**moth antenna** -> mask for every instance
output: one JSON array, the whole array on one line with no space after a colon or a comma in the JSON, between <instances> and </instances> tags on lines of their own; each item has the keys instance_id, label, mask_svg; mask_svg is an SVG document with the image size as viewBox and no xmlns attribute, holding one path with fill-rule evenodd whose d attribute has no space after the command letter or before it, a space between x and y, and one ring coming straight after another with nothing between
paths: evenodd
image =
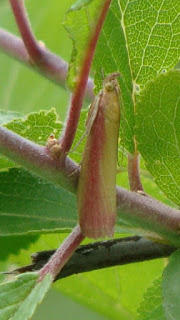
<instances>
[{"instance_id":1,"label":"moth antenna","mask_svg":"<svg viewBox=\"0 0 180 320\"><path fill-rule=\"evenodd\" d=\"M105 73L103 67L101 67L100 72L101 78L103 82L105 78Z\"/></svg>"},{"instance_id":2,"label":"moth antenna","mask_svg":"<svg viewBox=\"0 0 180 320\"><path fill-rule=\"evenodd\" d=\"M69 154L74 152L78 147L85 137L87 133L86 130L82 135L78 142L76 144L68 153Z\"/></svg>"}]
</instances>

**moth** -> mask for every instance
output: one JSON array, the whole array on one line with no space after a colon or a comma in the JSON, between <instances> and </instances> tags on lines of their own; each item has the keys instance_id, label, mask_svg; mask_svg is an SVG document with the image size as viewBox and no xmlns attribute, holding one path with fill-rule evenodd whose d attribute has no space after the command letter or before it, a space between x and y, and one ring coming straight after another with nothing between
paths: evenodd
<instances>
[{"instance_id":1,"label":"moth","mask_svg":"<svg viewBox=\"0 0 180 320\"><path fill-rule=\"evenodd\" d=\"M91 106L86 124L86 129L87 137L81 164L77 195L77 202L80 226L83 233L86 237L95 239L105 237L112 237L114 233L114 227L116 219L116 178L117 160L118 140L120 121L120 90L117 79L118 73L113 73L106 77L103 84L103 88L96 97L94 102Z\"/></svg>"}]
</instances>

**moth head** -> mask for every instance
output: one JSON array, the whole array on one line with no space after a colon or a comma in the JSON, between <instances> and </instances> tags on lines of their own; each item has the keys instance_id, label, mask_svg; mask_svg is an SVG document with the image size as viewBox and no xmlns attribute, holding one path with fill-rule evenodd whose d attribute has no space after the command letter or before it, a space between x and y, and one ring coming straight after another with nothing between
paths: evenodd
<instances>
[{"instance_id":1,"label":"moth head","mask_svg":"<svg viewBox=\"0 0 180 320\"><path fill-rule=\"evenodd\" d=\"M118 92L119 91L119 87L117 79L118 76L120 76L120 73L116 72L111 74L110 74L105 78L104 83L104 89L109 92L115 90Z\"/></svg>"},{"instance_id":2,"label":"moth head","mask_svg":"<svg viewBox=\"0 0 180 320\"><path fill-rule=\"evenodd\" d=\"M112 81L107 81L109 82L106 82L104 86L107 92L108 91L113 91L115 88L115 86Z\"/></svg>"}]
</instances>

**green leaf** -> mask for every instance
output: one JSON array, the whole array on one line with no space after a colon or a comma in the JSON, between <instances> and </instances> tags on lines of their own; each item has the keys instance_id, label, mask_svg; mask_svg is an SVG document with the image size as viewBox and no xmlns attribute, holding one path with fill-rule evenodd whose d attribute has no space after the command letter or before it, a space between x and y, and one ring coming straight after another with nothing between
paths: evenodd
<instances>
[{"instance_id":1,"label":"green leaf","mask_svg":"<svg viewBox=\"0 0 180 320\"><path fill-rule=\"evenodd\" d=\"M179 22L180 2L176 1L153 0L144 2L143 0L133 1L121 1L121 8L123 15L123 22L125 31L130 62L134 82L140 86L140 87L144 85L150 80L156 77L157 75L165 70L168 71L176 65L179 59L180 47L180 26Z\"/></svg>"},{"instance_id":2,"label":"green leaf","mask_svg":"<svg viewBox=\"0 0 180 320\"><path fill-rule=\"evenodd\" d=\"M1 172L0 175L0 236L11 236L31 233L32 234L38 234L52 232L68 232L76 225L78 220L77 211L76 196L70 192L60 187L53 185L42 179L41 179L22 169L11 168L8 172ZM123 227L124 223L121 218L122 213L118 212L117 226ZM131 227L128 221L128 227ZM132 230L133 234L135 232L133 228Z\"/></svg>"},{"instance_id":3,"label":"green leaf","mask_svg":"<svg viewBox=\"0 0 180 320\"><path fill-rule=\"evenodd\" d=\"M76 162L79 163L81 163L83 153L85 145L86 138L87 136L85 132L86 132L86 128L85 125L87 118L88 113L88 109L85 109L81 111L81 112L79 121L78 126L71 150L69 154L70 158ZM81 140L83 136L83 140L81 142Z\"/></svg>"},{"instance_id":4,"label":"green leaf","mask_svg":"<svg viewBox=\"0 0 180 320\"><path fill-rule=\"evenodd\" d=\"M134 108L132 100L132 93L133 89L132 82L132 78L128 54L126 45L126 41L123 29L121 25L121 21L122 17L118 1L113 0L111 6L109 10L97 45L93 67L95 74L96 94L102 87L102 70L105 75L110 73L119 71L121 75L119 79L120 86L122 95L121 100L121 111L122 115L120 129L122 142L123 146L133 153L134 149L133 133L134 121Z\"/></svg>"},{"instance_id":5,"label":"green leaf","mask_svg":"<svg viewBox=\"0 0 180 320\"><path fill-rule=\"evenodd\" d=\"M73 194L59 187L57 187L45 181L34 176L28 172L21 169L12 169L8 172L4 172L0 173L0 234L1 236L25 234L29 232L34 233L56 232L59 231L63 232L68 231L75 226L77 222L76 209L76 199Z\"/></svg>"},{"instance_id":6,"label":"green leaf","mask_svg":"<svg viewBox=\"0 0 180 320\"><path fill-rule=\"evenodd\" d=\"M146 261L139 263L135 263L122 266L119 267L120 283L122 290L122 303L128 310L132 310L133 314L136 316L135 319L137 319L138 308L148 287L149 287L153 280L161 275L164 268L164 263L163 259L155 259L157 260ZM152 318L151 320L156 320Z\"/></svg>"},{"instance_id":7,"label":"green leaf","mask_svg":"<svg viewBox=\"0 0 180 320\"><path fill-rule=\"evenodd\" d=\"M99 15L99 13L104 2L104 0L94 0L89 1L85 0L85 1L80 0L75 3L68 11L65 19L63 23L64 26L73 42L73 48L71 56L69 74L69 85L72 89L76 81L76 77L79 69L82 63L86 50L91 34L94 30L95 25Z\"/></svg>"},{"instance_id":8,"label":"green leaf","mask_svg":"<svg viewBox=\"0 0 180 320\"><path fill-rule=\"evenodd\" d=\"M16 112L0 111L0 125L2 125L16 118L18 118L22 115L21 114ZM2 156L0 156L0 171L4 170L8 170L10 168L15 166L14 162Z\"/></svg>"},{"instance_id":9,"label":"green leaf","mask_svg":"<svg viewBox=\"0 0 180 320\"><path fill-rule=\"evenodd\" d=\"M101 88L102 82L101 69L106 74L116 71L120 72L122 77L119 80L122 93L122 108L121 137L122 143L129 152L133 153L134 147L134 118L133 93L141 88L150 80L154 78L160 73L165 70L169 70L177 64L180 52L180 27L179 20L180 2L174 1L173 7L171 2L160 0L142 1L144 0L130 1L125 0L121 1L113 0L104 25L98 44L96 51L94 65L94 69L96 73L95 78L95 82L97 86L96 93Z\"/></svg>"},{"instance_id":10,"label":"green leaf","mask_svg":"<svg viewBox=\"0 0 180 320\"><path fill-rule=\"evenodd\" d=\"M78 220L76 198L74 194L60 187L53 185L42 179L41 179L22 169L13 168L6 172L1 172L0 175L0 236L9 236L33 234L38 234L54 232L68 232L77 224ZM128 217L124 216L122 212L118 210L118 215L116 225L118 231L125 227L133 234L137 232L137 226L143 228L144 223L141 224L139 221L135 221L135 228L134 225L134 220L126 221Z\"/></svg>"},{"instance_id":11,"label":"green leaf","mask_svg":"<svg viewBox=\"0 0 180 320\"><path fill-rule=\"evenodd\" d=\"M0 245L1 251L0 260L3 261L11 254L17 255L22 248L24 249L28 249L29 245L37 241L38 237L36 236L13 236L9 237L7 236L5 237L0 237Z\"/></svg>"},{"instance_id":12,"label":"green leaf","mask_svg":"<svg viewBox=\"0 0 180 320\"><path fill-rule=\"evenodd\" d=\"M68 12L71 11L75 11L81 9L82 7L87 5L91 3L93 0L77 0L70 8L68 11Z\"/></svg>"},{"instance_id":13,"label":"green leaf","mask_svg":"<svg viewBox=\"0 0 180 320\"><path fill-rule=\"evenodd\" d=\"M37 113L31 113L26 116L21 118L13 119L11 122L7 123L6 120L11 120L11 116L15 113L10 113L10 117L8 112L2 112L3 116L2 119L4 122L4 126L27 139L31 140L39 144L45 145L48 137L53 133L57 139L58 138L62 129L62 122L60 122L57 114L55 109L52 109L48 111L41 111ZM78 163L82 162L81 161L85 143L86 134L83 141L79 142L85 131L85 124L87 119L88 109L84 109L86 110L82 110L78 127L72 148L72 152L69 153L70 158ZM0 159L0 171L8 170L13 167L19 167L18 165L6 158L1 156Z\"/></svg>"},{"instance_id":14,"label":"green leaf","mask_svg":"<svg viewBox=\"0 0 180 320\"><path fill-rule=\"evenodd\" d=\"M134 81L139 86L145 85L150 80L154 78L160 73L165 70L169 70L176 65L179 59L180 42L180 30L179 19L180 3L176 1L172 3L168 1L158 0L153 0L145 2L143 0L131 1L124 0L120 2L113 0L106 20L103 29L99 42L98 51L96 64L96 68L100 69L105 67L105 72L112 72L114 67L119 67L115 70L121 72L129 89L131 89L130 82ZM125 74L125 67L128 74ZM127 80L129 80L129 85Z\"/></svg>"},{"instance_id":15,"label":"green leaf","mask_svg":"<svg viewBox=\"0 0 180 320\"><path fill-rule=\"evenodd\" d=\"M102 69L105 75L112 72L119 71L121 76L119 81L122 93L122 108L121 133L121 143L129 152L133 153L134 149L134 105L132 97L134 92L145 85L150 80L154 78L164 70L168 70L177 64L179 56L179 46L180 40L178 20L178 13L180 9L180 4L176 2L173 7L167 2L161 0L148 2L145 3L141 0L133 2L113 0L101 33L96 51L93 67L95 73L96 93L102 88ZM71 63L73 62L74 74L76 74L78 66L82 59L82 53L85 49L87 44L88 34L86 10L88 10L95 1L88 6L86 5L81 11L78 5L78 10L66 19L66 25L76 48L74 46ZM84 30L80 34L79 30ZM73 79L74 75L70 78Z\"/></svg>"},{"instance_id":16,"label":"green leaf","mask_svg":"<svg viewBox=\"0 0 180 320\"><path fill-rule=\"evenodd\" d=\"M76 199L75 195L60 187L55 186L42 179L41 179L22 169L13 169L0 173L0 236L9 236L33 234L39 234L53 232L68 232L76 225L78 220ZM140 221L130 217L119 210L117 218L116 227L117 231L122 231L122 228L133 234L137 233L137 227L143 229L143 228L147 229L146 221ZM154 225L150 226L154 231ZM150 227L148 222L148 231Z\"/></svg>"},{"instance_id":17,"label":"green leaf","mask_svg":"<svg viewBox=\"0 0 180 320\"><path fill-rule=\"evenodd\" d=\"M180 267L179 269L180 263L180 250L177 251L171 255L169 263L165 269L163 273L162 289L163 299L163 305L167 320L179 320L180 314Z\"/></svg>"},{"instance_id":18,"label":"green leaf","mask_svg":"<svg viewBox=\"0 0 180 320\"><path fill-rule=\"evenodd\" d=\"M138 320L166 320L162 304L162 291L161 286L162 278L160 277L154 281L153 282L144 295L143 299L138 309L139 317L138 315Z\"/></svg>"},{"instance_id":19,"label":"green leaf","mask_svg":"<svg viewBox=\"0 0 180 320\"><path fill-rule=\"evenodd\" d=\"M38 277L38 273L27 273L17 277L14 281L3 283L0 287L0 316L1 320L27 320L31 318L37 306L42 300L49 289L51 285L52 281L52 276L49 274L44 278L42 282L36 284Z\"/></svg>"},{"instance_id":20,"label":"green leaf","mask_svg":"<svg viewBox=\"0 0 180 320\"><path fill-rule=\"evenodd\" d=\"M58 139L60 132L62 129L62 124L59 120L55 109L51 109L50 111L41 111L38 113L31 113L25 117L17 118L17 115L13 117L14 113L1 112L0 116L4 124L3 125L10 130L22 136L39 144L45 145L48 137L52 134ZM10 168L15 167L19 167L18 165L6 158L1 156L0 159L0 171L8 170ZM9 120L13 119L11 122L5 123L6 120Z\"/></svg>"},{"instance_id":21,"label":"green leaf","mask_svg":"<svg viewBox=\"0 0 180 320\"><path fill-rule=\"evenodd\" d=\"M152 178L146 177L141 176L141 179L143 186L144 189L147 194L156 199L172 207L177 208L177 205L176 205L167 197L165 195Z\"/></svg>"},{"instance_id":22,"label":"green leaf","mask_svg":"<svg viewBox=\"0 0 180 320\"><path fill-rule=\"evenodd\" d=\"M139 97L140 101L137 105L136 122L136 134L138 145L138 149L141 153L146 163L148 169L154 177L155 181L158 185L169 198L177 204L180 204L180 133L179 129L180 117L180 72L176 70L161 75L147 85L146 89L142 91Z\"/></svg>"},{"instance_id":23,"label":"green leaf","mask_svg":"<svg viewBox=\"0 0 180 320\"><path fill-rule=\"evenodd\" d=\"M0 172L3 171L7 171L11 168L14 167L20 167L12 161L7 158L0 155Z\"/></svg>"},{"instance_id":24,"label":"green leaf","mask_svg":"<svg viewBox=\"0 0 180 320\"><path fill-rule=\"evenodd\" d=\"M62 128L62 123L59 121L58 116L55 109L51 109L50 111L41 111L38 113L32 113L27 116L23 118L15 119L9 123L5 125L4 126L10 130L22 136L39 144L43 144L43 146L46 142L48 137L52 134L54 134L57 139L59 135Z\"/></svg>"},{"instance_id":25,"label":"green leaf","mask_svg":"<svg viewBox=\"0 0 180 320\"><path fill-rule=\"evenodd\" d=\"M62 279L56 282L54 286L63 294L67 295L73 299L99 313L105 315L106 318L111 319L121 319L120 316L127 317L128 320L135 320L137 308L147 288L155 277L159 277L164 269L164 259L156 259L156 260L137 263L112 268L108 268L100 270L77 275ZM10 260L11 264L22 265L29 264L29 258L31 254L38 251L56 249L67 235L63 234L42 234L37 242L31 244L28 250L22 250L18 256L11 257ZM88 243L90 239L85 239L84 244ZM123 236L116 233L116 237Z\"/></svg>"},{"instance_id":26,"label":"green leaf","mask_svg":"<svg viewBox=\"0 0 180 320\"><path fill-rule=\"evenodd\" d=\"M103 315L110 319L117 320L121 319L134 320L136 316L136 309L146 288L152 280L154 276L158 275L161 271L163 263L161 259L158 261L153 261L140 264L132 264L118 267L108 268L106 269L72 276L66 279L62 279L59 282L55 283L55 287L61 292L71 297L82 304ZM77 291L78 286L81 289ZM154 320L154 318L149 319Z\"/></svg>"}]
</instances>

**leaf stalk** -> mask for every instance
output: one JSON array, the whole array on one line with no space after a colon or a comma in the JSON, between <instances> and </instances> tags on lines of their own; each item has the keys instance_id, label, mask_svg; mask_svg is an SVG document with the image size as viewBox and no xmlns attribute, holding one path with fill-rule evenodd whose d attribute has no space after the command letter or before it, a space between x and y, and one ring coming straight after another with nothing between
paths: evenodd
<instances>
[{"instance_id":1,"label":"leaf stalk","mask_svg":"<svg viewBox=\"0 0 180 320\"><path fill-rule=\"evenodd\" d=\"M104 0L97 22L91 35L85 52L84 57L78 78L75 90L72 95L70 106L68 113L64 130L59 140L59 142L62 148L62 152L67 155L72 145L75 135L77 128L84 97L89 74L94 55L98 39L107 13L112 0Z\"/></svg>"}]
</instances>

